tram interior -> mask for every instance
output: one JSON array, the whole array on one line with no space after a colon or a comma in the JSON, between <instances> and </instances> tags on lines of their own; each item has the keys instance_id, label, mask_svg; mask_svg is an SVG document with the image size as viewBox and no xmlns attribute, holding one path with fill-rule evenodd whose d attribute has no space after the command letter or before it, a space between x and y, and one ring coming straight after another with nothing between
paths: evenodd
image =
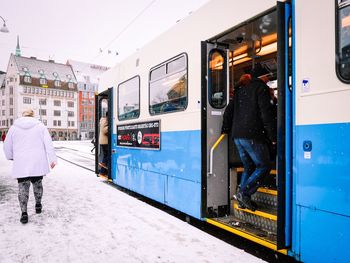
<instances>
[{"instance_id":1,"label":"tram interior","mask_svg":"<svg viewBox=\"0 0 350 263\"><path fill-rule=\"evenodd\" d=\"M248 73L258 64L259 64L270 72L268 85L273 91L277 99L277 11L272 11L262 16L243 24L224 35L219 37L215 41L228 47L229 51L229 75L230 97L234 96L234 88L242 75ZM243 169L238 153L232 140L229 134L229 165L230 169L229 178L229 185L230 209L223 215L218 213L211 218L231 228L235 228L241 231L246 232L272 243L276 243L277 227L277 198L276 175L276 162L272 160L272 169L270 175L265 178L263 184L251 198L258 205L258 209L254 212L247 209L240 209L236 201L233 197L237 190ZM225 191L225 189L217 189L217 191Z\"/></svg>"}]
</instances>

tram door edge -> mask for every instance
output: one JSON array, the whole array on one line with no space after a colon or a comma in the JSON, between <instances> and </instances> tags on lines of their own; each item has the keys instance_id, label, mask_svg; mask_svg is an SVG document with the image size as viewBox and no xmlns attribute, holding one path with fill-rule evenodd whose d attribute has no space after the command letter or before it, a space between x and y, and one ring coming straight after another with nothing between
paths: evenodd
<instances>
[{"instance_id":1,"label":"tram door edge","mask_svg":"<svg viewBox=\"0 0 350 263\"><path fill-rule=\"evenodd\" d=\"M202 196L206 202L201 208L205 211L204 215L210 217L226 215L229 210L229 187L228 164L228 136L221 137L221 129L224 112L229 100L229 95L228 88L229 83L228 64L228 50L224 47L214 43L202 42L202 80L206 83L203 85L202 96L203 105L202 110L202 145L206 155L202 154L203 160L207 164L202 166L204 170L202 178L206 181L202 183L207 186Z\"/></svg>"},{"instance_id":2,"label":"tram door edge","mask_svg":"<svg viewBox=\"0 0 350 263\"><path fill-rule=\"evenodd\" d=\"M292 37L292 15L291 4L287 2L277 2L277 7L278 27L277 31L278 39L277 55L278 67L278 99L279 97L278 108L277 133L278 141L277 170L278 170L277 181L278 198L277 223L277 249L287 248L291 246L292 214L292 126L292 77L291 75L293 71L292 66L292 53L293 47L289 45Z\"/></svg>"},{"instance_id":3,"label":"tram door edge","mask_svg":"<svg viewBox=\"0 0 350 263\"><path fill-rule=\"evenodd\" d=\"M99 125L101 116L105 116L105 112L109 109L111 109L111 99L110 92L111 94L111 89L109 89L105 91L95 95L95 173L98 174L100 169L99 164L102 161L101 156L101 148L99 142L99 136L100 129ZM108 124L110 128L111 119L111 116L109 116L113 113L111 111L108 117ZM109 145L111 145L110 135L108 135ZM108 166L108 173L110 173L110 167L109 168ZM109 161L109 166L111 165Z\"/></svg>"}]
</instances>

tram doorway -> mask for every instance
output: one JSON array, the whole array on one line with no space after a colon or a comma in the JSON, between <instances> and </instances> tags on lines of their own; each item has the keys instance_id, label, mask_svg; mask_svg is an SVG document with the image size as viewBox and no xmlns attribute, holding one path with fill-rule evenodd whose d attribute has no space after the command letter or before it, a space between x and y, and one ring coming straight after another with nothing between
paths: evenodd
<instances>
[{"instance_id":1,"label":"tram doorway","mask_svg":"<svg viewBox=\"0 0 350 263\"><path fill-rule=\"evenodd\" d=\"M244 233L250 235L252 240L259 239L263 245L276 249L288 247L290 229L288 228L290 208L285 197L290 194L286 187L286 175L290 166L290 157L289 153L291 145L288 135L291 129L291 92L287 83L292 70L287 61L291 61L291 29L289 9L288 3L279 3L277 7L247 21L229 31L202 43L202 81L203 85L202 100L206 102L202 109L202 127L206 132L202 133L202 143L206 148L202 155L204 171L202 178L205 186L202 194L203 202L202 211L208 222L236 233ZM234 92L242 75L247 75L252 78L257 77L252 74L258 66L266 71L266 83L269 87L271 106L276 109L273 117L278 130L277 153L271 153L271 173L265 176L258 189L251 197L251 201L258 207L255 211L240 206L235 199L244 169L238 152L230 134L221 134L223 115L227 106L234 96Z\"/></svg>"},{"instance_id":2,"label":"tram doorway","mask_svg":"<svg viewBox=\"0 0 350 263\"><path fill-rule=\"evenodd\" d=\"M107 179L111 179L111 135L112 111L108 111L112 108L112 88L109 89L95 96L95 106L96 104L95 113L95 136L94 140L95 144L95 172L98 176L103 177Z\"/></svg>"}]
</instances>

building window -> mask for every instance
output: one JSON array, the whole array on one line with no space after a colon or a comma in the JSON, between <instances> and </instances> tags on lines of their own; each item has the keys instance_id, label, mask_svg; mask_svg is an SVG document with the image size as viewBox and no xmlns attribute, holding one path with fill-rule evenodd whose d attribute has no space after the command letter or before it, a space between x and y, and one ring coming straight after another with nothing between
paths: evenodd
<instances>
[{"instance_id":1,"label":"building window","mask_svg":"<svg viewBox=\"0 0 350 263\"><path fill-rule=\"evenodd\" d=\"M54 110L54 116L61 116L61 111L57 110Z\"/></svg>"},{"instance_id":2,"label":"building window","mask_svg":"<svg viewBox=\"0 0 350 263\"><path fill-rule=\"evenodd\" d=\"M61 101L59 100L54 100L54 106L61 106Z\"/></svg>"},{"instance_id":3,"label":"building window","mask_svg":"<svg viewBox=\"0 0 350 263\"><path fill-rule=\"evenodd\" d=\"M23 97L23 103L26 104L31 104L31 98L29 97Z\"/></svg>"},{"instance_id":4,"label":"building window","mask_svg":"<svg viewBox=\"0 0 350 263\"><path fill-rule=\"evenodd\" d=\"M46 109L39 109L39 116L46 116Z\"/></svg>"},{"instance_id":5,"label":"building window","mask_svg":"<svg viewBox=\"0 0 350 263\"><path fill-rule=\"evenodd\" d=\"M10 125L13 125L13 119L10 119Z\"/></svg>"},{"instance_id":6,"label":"building window","mask_svg":"<svg viewBox=\"0 0 350 263\"><path fill-rule=\"evenodd\" d=\"M5 100L3 98L2 102L2 106L5 106Z\"/></svg>"},{"instance_id":7,"label":"building window","mask_svg":"<svg viewBox=\"0 0 350 263\"><path fill-rule=\"evenodd\" d=\"M10 86L10 95L13 95L13 88L14 87Z\"/></svg>"},{"instance_id":8,"label":"building window","mask_svg":"<svg viewBox=\"0 0 350 263\"><path fill-rule=\"evenodd\" d=\"M56 87L60 87L61 85L61 84L60 80L54 80L54 86Z\"/></svg>"},{"instance_id":9,"label":"building window","mask_svg":"<svg viewBox=\"0 0 350 263\"><path fill-rule=\"evenodd\" d=\"M10 98L9 101L9 105L13 105L13 98Z\"/></svg>"},{"instance_id":10,"label":"building window","mask_svg":"<svg viewBox=\"0 0 350 263\"><path fill-rule=\"evenodd\" d=\"M2 110L2 115L5 116L5 110Z\"/></svg>"},{"instance_id":11,"label":"building window","mask_svg":"<svg viewBox=\"0 0 350 263\"><path fill-rule=\"evenodd\" d=\"M47 104L47 100L45 99L39 99L39 105L46 105Z\"/></svg>"},{"instance_id":12,"label":"building window","mask_svg":"<svg viewBox=\"0 0 350 263\"><path fill-rule=\"evenodd\" d=\"M61 126L61 120L58 120L57 122L57 126Z\"/></svg>"},{"instance_id":13,"label":"building window","mask_svg":"<svg viewBox=\"0 0 350 263\"><path fill-rule=\"evenodd\" d=\"M72 82L68 82L68 87L69 89L73 89L74 87L74 83Z\"/></svg>"},{"instance_id":14,"label":"building window","mask_svg":"<svg viewBox=\"0 0 350 263\"><path fill-rule=\"evenodd\" d=\"M13 108L10 108L10 116L13 116Z\"/></svg>"},{"instance_id":15,"label":"building window","mask_svg":"<svg viewBox=\"0 0 350 263\"><path fill-rule=\"evenodd\" d=\"M47 125L47 120L42 120L43 123L46 127Z\"/></svg>"},{"instance_id":16,"label":"building window","mask_svg":"<svg viewBox=\"0 0 350 263\"><path fill-rule=\"evenodd\" d=\"M57 120L53 120L53 126L57 126Z\"/></svg>"},{"instance_id":17,"label":"building window","mask_svg":"<svg viewBox=\"0 0 350 263\"><path fill-rule=\"evenodd\" d=\"M336 37L337 41L336 50L336 54L337 74L340 80L346 83L350 83L350 0L339 0L335 2L338 4L337 13L336 18L337 16L337 22L336 20L337 28Z\"/></svg>"},{"instance_id":18,"label":"building window","mask_svg":"<svg viewBox=\"0 0 350 263\"><path fill-rule=\"evenodd\" d=\"M27 83L31 83L31 76L27 75L25 75L24 78L24 82Z\"/></svg>"},{"instance_id":19,"label":"building window","mask_svg":"<svg viewBox=\"0 0 350 263\"><path fill-rule=\"evenodd\" d=\"M175 58L158 66L150 71L149 92L150 95L149 100L149 111L151 115L166 113L177 111L182 111L186 109L187 105L187 96L188 92L187 85L187 55L183 54Z\"/></svg>"},{"instance_id":20,"label":"building window","mask_svg":"<svg viewBox=\"0 0 350 263\"><path fill-rule=\"evenodd\" d=\"M136 76L122 83L118 86L118 119L120 120L124 120L138 118L140 113L140 77Z\"/></svg>"},{"instance_id":21,"label":"building window","mask_svg":"<svg viewBox=\"0 0 350 263\"><path fill-rule=\"evenodd\" d=\"M40 85L47 85L47 79L45 78L40 78L39 81Z\"/></svg>"},{"instance_id":22,"label":"building window","mask_svg":"<svg viewBox=\"0 0 350 263\"><path fill-rule=\"evenodd\" d=\"M68 111L68 117L74 117L74 111Z\"/></svg>"},{"instance_id":23,"label":"building window","mask_svg":"<svg viewBox=\"0 0 350 263\"><path fill-rule=\"evenodd\" d=\"M68 107L74 107L74 102L72 101L68 101L67 104Z\"/></svg>"}]
</instances>

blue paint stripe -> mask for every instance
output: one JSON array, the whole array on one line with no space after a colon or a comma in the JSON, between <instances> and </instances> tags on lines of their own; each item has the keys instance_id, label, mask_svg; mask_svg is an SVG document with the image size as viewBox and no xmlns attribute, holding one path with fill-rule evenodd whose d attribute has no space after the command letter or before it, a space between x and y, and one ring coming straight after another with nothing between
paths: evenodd
<instances>
[{"instance_id":1,"label":"blue paint stripe","mask_svg":"<svg viewBox=\"0 0 350 263\"><path fill-rule=\"evenodd\" d=\"M162 132L160 140L161 149L158 151L154 150L136 149L119 147L115 147L116 152L112 157L112 180L116 184L136 192L197 218L200 218L201 189L201 132L197 130L195 131L184 131ZM114 135L113 140L117 137Z\"/></svg>"}]
</instances>

